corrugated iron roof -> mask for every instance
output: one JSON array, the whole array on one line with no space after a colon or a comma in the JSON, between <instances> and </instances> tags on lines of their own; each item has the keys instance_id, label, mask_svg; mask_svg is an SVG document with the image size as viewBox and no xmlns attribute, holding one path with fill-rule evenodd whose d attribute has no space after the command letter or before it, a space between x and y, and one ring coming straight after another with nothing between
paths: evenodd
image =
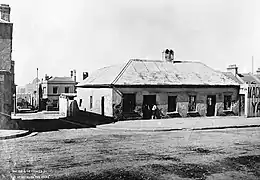
<instances>
[{"instance_id":1,"label":"corrugated iron roof","mask_svg":"<svg viewBox=\"0 0 260 180\"><path fill-rule=\"evenodd\" d=\"M216 71L202 63L199 62L183 61L176 63L168 62L164 61L146 60L133 59L124 64L120 65L112 66L100 69L96 71L83 81L77 85L80 86L86 86L109 85L239 85L237 82L221 73Z\"/></svg>"},{"instance_id":2,"label":"corrugated iron roof","mask_svg":"<svg viewBox=\"0 0 260 180\"><path fill-rule=\"evenodd\" d=\"M243 80L239 77L234 76L233 73L229 72L221 72L223 73L228 77L235 81L236 82L240 84L244 84Z\"/></svg>"},{"instance_id":3,"label":"corrugated iron roof","mask_svg":"<svg viewBox=\"0 0 260 180\"><path fill-rule=\"evenodd\" d=\"M260 80L252 74L250 73L242 73L244 74L240 74L240 78L244 80L243 81L247 84L259 84L260 82Z\"/></svg>"},{"instance_id":4,"label":"corrugated iron roof","mask_svg":"<svg viewBox=\"0 0 260 180\"><path fill-rule=\"evenodd\" d=\"M50 82L62 82L65 83L63 82L75 83L75 81L70 77L52 77L52 78L47 81Z\"/></svg>"}]
</instances>

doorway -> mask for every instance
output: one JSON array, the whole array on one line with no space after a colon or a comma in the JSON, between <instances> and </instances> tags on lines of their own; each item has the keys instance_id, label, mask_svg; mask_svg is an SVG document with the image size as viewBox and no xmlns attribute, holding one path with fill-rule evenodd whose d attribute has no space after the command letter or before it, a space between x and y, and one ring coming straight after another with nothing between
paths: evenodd
<instances>
[{"instance_id":1,"label":"doorway","mask_svg":"<svg viewBox=\"0 0 260 180\"><path fill-rule=\"evenodd\" d=\"M207 98L207 114L205 115L210 116L214 116L215 114L215 110L216 100L216 96L214 95L208 95Z\"/></svg>"},{"instance_id":2,"label":"doorway","mask_svg":"<svg viewBox=\"0 0 260 180\"><path fill-rule=\"evenodd\" d=\"M245 114L245 95L241 94L239 96L239 114L240 116L244 116Z\"/></svg>"},{"instance_id":3,"label":"doorway","mask_svg":"<svg viewBox=\"0 0 260 180\"><path fill-rule=\"evenodd\" d=\"M151 111L154 104L156 104L156 95L144 95L143 98L143 107L144 105L143 113L144 119L151 119L152 115L152 111Z\"/></svg>"},{"instance_id":4,"label":"doorway","mask_svg":"<svg viewBox=\"0 0 260 180\"><path fill-rule=\"evenodd\" d=\"M105 99L104 101L104 96L102 96L101 99L101 115L104 116L104 103Z\"/></svg>"}]
</instances>

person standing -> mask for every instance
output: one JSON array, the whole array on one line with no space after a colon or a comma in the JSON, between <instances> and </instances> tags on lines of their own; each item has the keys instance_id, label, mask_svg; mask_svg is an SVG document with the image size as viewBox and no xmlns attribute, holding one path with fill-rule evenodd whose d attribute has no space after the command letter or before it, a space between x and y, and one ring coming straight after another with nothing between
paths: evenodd
<instances>
[{"instance_id":1,"label":"person standing","mask_svg":"<svg viewBox=\"0 0 260 180\"><path fill-rule=\"evenodd\" d=\"M152 119L155 119L156 117L156 113L157 107L155 103L152 108Z\"/></svg>"}]
</instances>

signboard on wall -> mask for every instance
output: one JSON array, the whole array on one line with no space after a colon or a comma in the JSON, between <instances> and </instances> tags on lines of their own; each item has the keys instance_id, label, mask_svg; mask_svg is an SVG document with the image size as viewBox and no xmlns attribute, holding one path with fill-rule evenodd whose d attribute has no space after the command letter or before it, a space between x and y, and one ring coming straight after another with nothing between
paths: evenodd
<instances>
[{"instance_id":1,"label":"signboard on wall","mask_svg":"<svg viewBox=\"0 0 260 180\"><path fill-rule=\"evenodd\" d=\"M246 101L247 105L247 117L260 117L260 85L258 84L249 84L247 90L247 97Z\"/></svg>"}]
</instances>

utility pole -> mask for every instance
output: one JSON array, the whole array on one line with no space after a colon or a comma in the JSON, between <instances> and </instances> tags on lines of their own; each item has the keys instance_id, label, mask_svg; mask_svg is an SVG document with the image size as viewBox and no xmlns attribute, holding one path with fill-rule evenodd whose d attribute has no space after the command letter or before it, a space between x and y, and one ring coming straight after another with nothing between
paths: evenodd
<instances>
[{"instance_id":1,"label":"utility pole","mask_svg":"<svg viewBox=\"0 0 260 180\"><path fill-rule=\"evenodd\" d=\"M36 102L37 110L39 110L39 100L38 95L39 97L38 86L38 67L37 70L37 74L36 87Z\"/></svg>"},{"instance_id":2,"label":"utility pole","mask_svg":"<svg viewBox=\"0 0 260 180\"><path fill-rule=\"evenodd\" d=\"M252 74L254 74L254 57L252 55Z\"/></svg>"}]
</instances>

